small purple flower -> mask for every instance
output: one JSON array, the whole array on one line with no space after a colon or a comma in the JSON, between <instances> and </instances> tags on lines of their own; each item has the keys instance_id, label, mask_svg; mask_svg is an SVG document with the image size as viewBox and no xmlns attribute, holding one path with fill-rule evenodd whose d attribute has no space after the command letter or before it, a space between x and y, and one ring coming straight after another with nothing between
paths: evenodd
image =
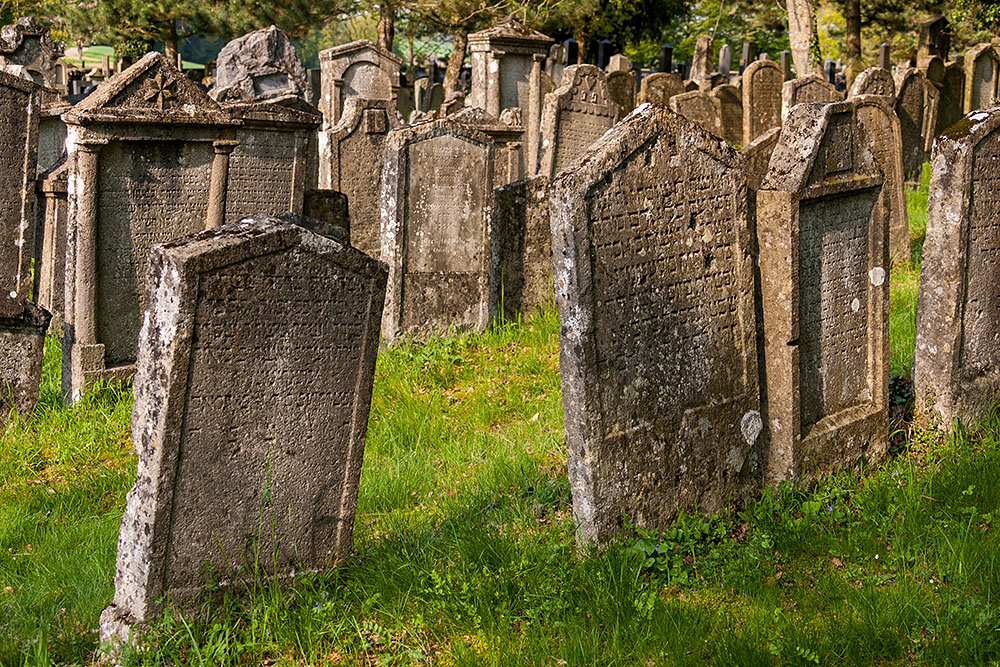
<instances>
[{"instance_id":1,"label":"small purple flower","mask_svg":"<svg viewBox=\"0 0 1000 667\"><path fill-rule=\"evenodd\" d=\"M657 555L660 544L661 543L657 543L654 548L654 555Z\"/></svg>"},{"instance_id":2,"label":"small purple flower","mask_svg":"<svg viewBox=\"0 0 1000 667\"><path fill-rule=\"evenodd\" d=\"M833 507L832 504L828 504L826 507L827 512L831 512L833 511Z\"/></svg>"}]
</instances>

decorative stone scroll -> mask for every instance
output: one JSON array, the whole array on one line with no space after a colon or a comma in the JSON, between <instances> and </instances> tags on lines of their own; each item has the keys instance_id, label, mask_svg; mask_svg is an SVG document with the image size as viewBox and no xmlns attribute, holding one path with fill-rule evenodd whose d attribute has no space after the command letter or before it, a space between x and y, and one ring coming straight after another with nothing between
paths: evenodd
<instances>
[{"instance_id":1,"label":"decorative stone scroll","mask_svg":"<svg viewBox=\"0 0 1000 667\"><path fill-rule=\"evenodd\" d=\"M619 110L608 92L605 73L598 67L591 65L573 65L564 69L561 86L546 97L542 120L542 160L540 173L551 178L588 148L609 129L614 125Z\"/></svg>"},{"instance_id":2,"label":"decorative stone scroll","mask_svg":"<svg viewBox=\"0 0 1000 667\"><path fill-rule=\"evenodd\" d=\"M285 585L297 573L316 571L341 564L349 553L368 420L386 275L385 266L360 252L283 220L261 215L155 247L151 253L147 308L143 315L131 434L138 461L136 481L127 497L119 535L113 603L101 615L101 640L127 640L131 626L160 616L164 597L181 613L197 613L210 581L223 588L246 586L256 574Z\"/></svg>"},{"instance_id":3,"label":"decorative stone scroll","mask_svg":"<svg viewBox=\"0 0 1000 667\"><path fill-rule=\"evenodd\" d=\"M782 95L782 87L784 83L784 74L776 61L760 60L749 64L744 71L742 77L743 130L742 144L747 147L759 137L770 130L781 125Z\"/></svg>"},{"instance_id":4,"label":"decorative stone scroll","mask_svg":"<svg viewBox=\"0 0 1000 667\"><path fill-rule=\"evenodd\" d=\"M770 449L766 478L768 483L817 477L865 458L877 458L886 452L888 432L888 256L889 194L853 101L839 103L798 105L790 111L756 202L763 304Z\"/></svg>"},{"instance_id":5,"label":"decorative stone scroll","mask_svg":"<svg viewBox=\"0 0 1000 667\"><path fill-rule=\"evenodd\" d=\"M917 410L924 418L950 428L954 419L970 425L985 417L1000 398L1000 307L1000 272L997 265L1000 246L1000 104L972 112L938 138L933 152L927 227L918 298L914 366L914 387Z\"/></svg>"},{"instance_id":6,"label":"decorative stone scroll","mask_svg":"<svg viewBox=\"0 0 1000 667\"><path fill-rule=\"evenodd\" d=\"M759 396L751 230L747 221L744 164L738 154L721 140L667 109L645 105L621 122L550 185L555 292L561 320L560 359L569 474L579 544L606 541L623 528L623 518L647 528L666 528L682 507L712 513L759 490L764 451Z\"/></svg>"}]
</instances>

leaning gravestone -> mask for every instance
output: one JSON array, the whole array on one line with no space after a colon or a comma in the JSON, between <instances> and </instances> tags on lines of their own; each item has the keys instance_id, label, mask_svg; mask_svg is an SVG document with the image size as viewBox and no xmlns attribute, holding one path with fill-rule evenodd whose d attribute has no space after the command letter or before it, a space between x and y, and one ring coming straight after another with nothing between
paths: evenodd
<instances>
[{"instance_id":1,"label":"leaning gravestone","mask_svg":"<svg viewBox=\"0 0 1000 667\"><path fill-rule=\"evenodd\" d=\"M251 32L227 43L218 54L214 86L210 92L211 97L218 101L234 101L251 102L289 95L295 95L305 101L311 100L311 91L306 70L297 56L293 45L283 32L273 25L267 28Z\"/></svg>"},{"instance_id":2,"label":"leaning gravestone","mask_svg":"<svg viewBox=\"0 0 1000 667\"><path fill-rule=\"evenodd\" d=\"M381 253L380 228L381 223L380 198L386 141L389 131L398 126L391 101L352 97L347 99L342 116L337 124L319 134L320 148L319 183L321 187L338 191L346 194L351 211L352 246L378 259Z\"/></svg>"},{"instance_id":3,"label":"leaning gravestone","mask_svg":"<svg viewBox=\"0 0 1000 667\"><path fill-rule=\"evenodd\" d=\"M937 121L935 129L935 137L957 122L962 119L964 113L965 75L963 65L956 62L950 62L945 65L944 79L940 93Z\"/></svg>"},{"instance_id":4,"label":"leaning gravestone","mask_svg":"<svg viewBox=\"0 0 1000 667\"><path fill-rule=\"evenodd\" d=\"M560 358L569 475L579 543L603 542L624 529L623 518L647 528L666 528L681 508L713 513L758 491L764 454L758 384L751 233L747 218L743 159L724 142L667 109L645 105L616 126L554 181L550 190L555 291L561 319Z\"/></svg>"},{"instance_id":5,"label":"leaning gravestone","mask_svg":"<svg viewBox=\"0 0 1000 667\"><path fill-rule=\"evenodd\" d=\"M965 97L964 110L966 114L974 110L991 104L998 99L998 87L1000 87L1000 57L995 46L987 42L974 47L967 52L964 59L965 75Z\"/></svg>"},{"instance_id":6,"label":"leaning gravestone","mask_svg":"<svg viewBox=\"0 0 1000 667\"><path fill-rule=\"evenodd\" d=\"M934 123L928 121L936 108L936 97L924 76L916 68L905 68L896 74L897 93L895 110L900 121L904 171L907 180L914 181L919 180L921 169L927 157L928 132L933 135Z\"/></svg>"},{"instance_id":7,"label":"leaning gravestone","mask_svg":"<svg viewBox=\"0 0 1000 667\"><path fill-rule=\"evenodd\" d=\"M614 71L607 74L607 87L609 96L618 105L618 117L622 118L629 114L636 107L636 87L635 80L631 73L619 71Z\"/></svg>"},{"instance_id":8,"label":"leaning gravestone","mask_svg":"<svg viewBox=\"0 0 1000 667\"><path fill-rule=\"evenodd\" d=\"M520 314L530 314L537 308L553 303L551 235L547 196L548 176L540 175L503 186L495 191L493 224L497 240L499 269L499 289L502 296L498 304L498 311L508 320L513 320Z\"/></svg>"},{"instance_id":9,"label":"leaning gravestone","mask_svg":"<svg viewBox=\"0 0 1000 667\"><path fill-rule=\"evenodd\" d=\"M742 143L747 147L759 137L770 130L781 125L782 91L784 76L780 66L772 61L763 60L750 63L744 71L742 79L743 130Z\"/></svg>"},{"instance_id":10,"label":"leaning gravestone","mask_svg":"<svg viewBox=\"0 0 1000 667\"><path fill-rule=\"evenodd\" d=\"M236 147L236 121L158 53L149 53L128 69L104 83L64 116L69 129L69 153L66 303L63 345L63 392L69 400L77 400L86 384L99 379L122 380L133 375L149 248L156 244L224 223L230 152Z\"/></svg>"},{"instance_id":11,"label":"leaning gravestone","mask_svg":"<svg viewBox=\"0 0 1000 667\"><path fill-rule=\"evenodd\" d=\"M684 93L684 82L678 75L670 72L656 72L643 78L640 85L639 103L650 103L656 106L667 107L671 97Z\"/></svg>"},{"instance_id":12,"label":"leaning gravestone","mask_svg":"<svg viewBox=\"0 0 1000 667\"><path fill-rule=\"evenodd\" d=\"M914 364L914 388L917 412L949 428L955 418L968 425L985 417L1000 398L1000 346L997 335L1000 298L997 258L1000 237L1000 104L975 111L938 138L933 153L927 228L918 299Z\"/></svg>"},{"instance_id":13,"label":"leaning gravestone","mask_svg":"<svg viewBox=\"0 0 1000 667\"><path fill-rule=\"evenodd\" d=\"M135 485L129 493L119 535L114 600L101 616L101 639L127 641L130 627L158 616L164 596L183 613L195 613L210 579L229 587L251 582L257 567L271 580L286 583L298 572L318 571L343 562L349 551L369 412L386 275L385 266L357 251L283 220L260 216L155 247L150 258L149 303L143 317L132 424L138 467Z\"/></svg>"},{"instance_id":14,"label":"leaning gravestone","mask_svg":"<svg viewBox=\"0 0 1000 667\"><path fill-rule=\"evenodd\" d=\"M717 137L722 137L721 123L718 100L705 91L698 90L693 91L672 97L669 102L670 109L676 113L696 123Z\"/></svg>"},{"instance_id":15,"label":"leaning gravestone","mask_svg":"<svg viewBox=\"0 0 1000 667\"><path fill-rule=\"evenodd\" d=\"M876 95L894 99L896 94L895 82L890 72L880 67L870 67L861 72L855 80L848 94L848 99L864 95Z\"/></svg>"},{"instance_id":16,"label":"leaning gravestone","mask_svg":"<svg viewBox=\"0 0 1000 667\"><path fill-rule=\"evenodd\" d=\"M580 154L587 149L614 124L618 113L617 105L610 99L604 71L592 65L574 65L564 69L561 87L546 96L542 120L542 156L540 173L551 178Z\"/></svg>"},{"instance_id":17,"label":"leaning gravestone","mask_svg":"<svg viewBox=\"0 0 1000 667\"><path fill-rule=\"evenodd\" d=\"M791 108L800 103L813 102L831 102L843 99L843 94L837 91L835 86L817 74L811 74L806 76L797 78L784 82L782 89L782 119L786 118Z\"/></svg>"},{"instance_id":18,"label":"leaning gravestone","mask_svg":"<svg viewBox=\"0 0 1000 667\"><path fill-rule=\"evenodd\" d=\"M868 146L868 138L858 123L855 102L799 105L790 111L756 202L763 304L770 449L766 479L769 484L818 476L886 452L888 429L888 215L889 207L881 169Z\"/></svg>"},{"instance_id":19,"label":"leaning gravestone","mask_svg":"<svg viewBox=\"0 0 1000 667\"><path fill-rule=\"evenodd\" d=\"M382 328L383 343L390 343L403 336L424 338L456 327L484 331L495 311L495 285L491 255L494 146L491 137L470 127L445 119L392 130L388 137L381 201L381 259L389 264L389 279Z\"/></svg>"}]
</instances>

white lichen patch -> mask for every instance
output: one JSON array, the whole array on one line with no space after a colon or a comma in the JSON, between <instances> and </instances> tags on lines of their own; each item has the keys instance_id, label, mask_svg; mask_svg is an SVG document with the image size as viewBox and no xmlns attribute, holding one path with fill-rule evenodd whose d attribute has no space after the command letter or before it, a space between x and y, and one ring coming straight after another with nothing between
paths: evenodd
<instances>
[{"instance_id":1,"label":"white lichen patch","mask_svg":"<svg viewBox=\"0 0 1000 667\"><path fill-rule=\"evenodd\" d=\"M886 274L885 270L881 267L874 267L869 273L869 278L872 285L877 286L881 286L885 280Z\"/></svg>"}]
</instances>

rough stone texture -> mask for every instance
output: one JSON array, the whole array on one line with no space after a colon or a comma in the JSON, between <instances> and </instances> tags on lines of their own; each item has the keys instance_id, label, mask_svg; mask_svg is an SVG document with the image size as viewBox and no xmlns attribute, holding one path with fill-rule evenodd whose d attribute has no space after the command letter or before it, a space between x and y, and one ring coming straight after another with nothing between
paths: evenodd
<instances>
[{"instance_id":1,"label":"rough stone texture","mask_svg":"<svg viewBox=\"0 0 1000 667\"><path fill-rule=\"evenodd\" d=\"M631 64L627 57L622 54L613 54L609 60L608 66L605 68L608 73L615 72L629 72L631 68Z\"/></svg>"},{"instance_id":2,"label":"rough stone texture","mask_svg":"<svg viewBox=\"0 0 1000 667\"><path fill-rule=\"evenodd\" d=\"M47 310L61 322L64 312L67 227L67 187L68 163L63 161L49 171L39 176L37 184L37 203L36 228L42 232L42 241L36 271L36 300L41 307Z\"/></svg>"},{"instance_id":3,"label":"rough stone texture","mask_svg":"<svg viewBox=\"0 0 1000 667\"><path fill-rule=\"evenodd\" d=\"M773 61L761 60L749 63L742 76L743 133L742 144L747 147L759 137L770 130L781 125L782 95L782 87L784 83L784 75L779 65Z\"/></svg>"},{"instance_id":4,"label":"rough stone texture","mask_svg":"<svg viewBox=\"0 0 1000 667\"><path fill-rule=\"evenodd\" d=\"M355 250L276 218L259 216L156 247L150 257L149 307L144 313L131 433L138 461L136 481L127 498L119 535L114 600L101 616L101 638L125 640L132 625L156 618L164 595L183 613L196 613L209 578L225 587L247 584L255 566L284 584L296 573L321 570L342 563L349 551L366 433L386 276L385 266Z\"/></svg>"},{"instance_id":5,"label":"rough stone texture","mask_svg":"<svg viewBox=\"0 0 1000 667\"><path fill-rule=\"evenodd\" d=\"M889 193L884 189L882 173L869 147L868 138L858 122L855 101L798 105L790 111L757 200L757 228L760 254L770 445L766 477L769 484L820 476L865 458L874 459L886 452L888 431L888 255Z\"/></svg>"},{"instance_id":6,"label":"rough stone texture","mask_svg":"<svg viewBox=\"0 0 1000 667\"><path fill-rule=\"evenodd\" d=\"M495 191L493 223L497 247L496 253L499 272L498 311L508 320L516 319L518 314L529 314L539 307L553 304L551 234L547 195L549 177L541 175L502 186Z\"/></svg>"},{"instance_id":7,"label":"rough stone texture","mask_svg":"<svg viewBox=\"0 0 1000 667\"><path fill-rule=\"evenodd\" d=\"M321 99L320 106L326 129L338 125L346 109L347 100L354 97L370 100L390 100L390 109L396 108L399 88L399 74L402 61L399 57L380 48L368 40L359 40L320 52L321 80Z\"/></svg>"},{"instance_id":8,"label":"rough stone texture","mask_svg":"<svg viewBox=\"0 0 1000 667\"><path fill-rule=\"evenodd\" d=\"M811 70L811 62L810 49L814 35L813 2L809 0L786 0L789 32L789 43L796 74L801 77L809 74Z\"/></svg>"},{"instance_id":9,"label":"rough stone texture","mask_svg":"<svg viewBox=\"0 0 1000 667\"><path fill-rule=\"evenodd\" d=\"M904 173L908 180L919 180L922 165L927 159L935 125L938 93L920 72L914 68L906 68L897 72L895 79L897 92L895 111L900 120Z\"/></svg>"},{"instance_id":10,"label":"rough stone texture","mask_svg":"<svg viewBox=\"0 0 1000 667\"><path fill-rule=\"evenodd\" d=\"M721 128L720 112L718 100L707 92L700 90L696 90L672 97L669 102L670 109L680 115L696 123L717 137L721 137L722 133Z\"/></svg>"},{"instance_id":11,"label":"rough stone texture","mask_svg":"<svg viewBox=\"0 0 1000 667\"><path fill-rule=\"evenodd\" d=\"M348 197L344 194L333 190L323 189L313 189L305 191L303 199L304 219L316 222L308 228L317 233L329 237L345 245L351 245L349 206Z\"/></svg>"},{"instance_id":12,"label":"rough stone texture","mask_svg":"<svg viewBox=\"0 0 1000 667\"><path fill-rule=\"evenodd\" d=\"M709 94L715 99L719 115L719 128L720 136L732 146L741 146L743 141L743 115L742 96L740 90L735 86L728 84L723 84L712 89Z\"/></svg>"},{"instance_id":13,"label":"rough stone texture","mask_svg":"<svg viewBox=\"0 0 1000 667\"><path fill-rule=\"evenodd\" d=\"M388 138L381 201L382 225L382 259L389 264L389 279L382 328L382 342L388 344L403 336L419 339L454 328L485 329L496 309L491 297L496 294L491 252L494 241L491 226L492 215L494 148L492 138L474 128L445 119L391 131Z\"/></svg>"},{"instance_id":14,"label":"rough stone texture","mask_svg":"<svg viewBox=\"0 0 1000 667\"><path fill-rule=\"evenodd\" d=\"M605 73L594 65L574 65L564 69L561 86L546 96L542 120L542 159L540 173L551 178L568 165L614 125L619 109L609 95Z\"/></svg>"},{"instance_id":15,"label":"rough stone texture","mask_svg":"<svg viewBox=\"0 0 1000 667\"><path fill-rule=\"evenodd\" d=\"M352 211L352 245L374 258L380 258L381 187L385 156L385 144L389 131L398 126L390 100L377 100L353 97L348 99L339 123L320 133L320 165L319 184L323 188L339 191L346 195Z\"/></svg>"},{"instance_id":16,"label":"rough stone texture","mask_svg":"<svg viewBox=\"0 0 1000 667\"><path fill-rule=\"evenodd\" d=\"M748 218L751 224L751 229L756 229L757 195L768 169L771 156L778 142L781 132L781 126L772 128L760 136L750 144L741 148L740 153L745 163L748 203Z\"/></svg>"},{"instance_id":17,"label":"rough stone texture","mask_svg":"<svg viewBox=\"0 0 1000 667\"><path fill-rule=\"evenodd\" d=\"M641 82L638 103L648 103L658 106L667 107L671 97L684 93L684 82L677 74L665 72L657 72L644 77Z\"/></svg>"},{"instance_id":18,"label":"rough stone texture","mask_svg":"<svg viewBox=\"0 0 1000 667\"><path fill-rule=\"evenodd\" d=\"M927 231L921 272L916 321L916 346L914 360L914 387L917 411L930 421L949 428L955 419L970 425L983 418L1000 398L1000 344L998 338L1000 303L1000 277L996 267L1000 216L1000 105L994 105L971 113L938 138L933 151Z\"/></svg>"},{"instance_id":19,"label":"rough stone texture","mask_svg":"<svg viewBox=\"0 0 1000 667\"><path fill-rule=\"evenodd\" d=\"M46 104L43 97L41 112L39 119L37 165L39 174L49 170L64 158L67 129L62 119L62 114L70 110L71 105L62 102Z\"/></svg>"},{"instance_id":20,"label":"rough stone texture","mask_svg":"<svg viewBox=\"0 0 1000 667\"><path fill-rule=\"evenodd\" d=\"M87 383L97 379L125 379L133 374L149 248L156 244L224 223L230 151L235 147L237 122L158 53L149 53L125 71L107 81L63 117L68 126L68 220L65 319L63 346L63 390L69 400L76 400Z\"/></svg>"},{"instance_id":21,"label":"rough stone texture","mask_svg":"<svg viewBox=\"0 0 1000 667\"><path fill-rule=\"evenodd\" d=\"M713 39L711 35L701 34L697 39L694 52L691 61L689 79L695 82L701 87L708 87L708 83L712 70L711 58L713 49Z\"/></svg>"},{"instance_id":22,"label":"rough stone texture","mask_svg":"<svg viewBox=\"0 0 1000 667\"><path fill-rule=\"evenodd\" d=\"M537 165L524 165L523 145L524 129L517 115L505 113L516 111L516 109L507 109L500 119L494 118L480 108L465 108L448 118L488 135L494 142L494 186L498 187L521 179L526 172L536 170Z\"/></svg>"},{"instance_id":23,"label":"rough stone texture","mask_svg":"<svg viewBox=\"0 0 1000 667\"><path fill-rule=\"evenodd\" d=\"M322 117L316 109L296 96L291 96L268 102L224 104L222 108L241 123L235 138L239 143L230 156L226 209L226 222L233 223L240 219L240 210L275 215L288 211L301 214L303 210L302 195L307 188L315 188L317 183L316 173L310 173L309 141L322 123Z\"/></svg>"},{"instance_id":24,"label":"rough stone texture","mask_svg":"<svg viewBox=\"0 0 1000 667\"><path fill-rule=\"evenodd\" d=\"M50 29L41 25L33 16L26 16L18 19L14 25L5 25L0 31L0 66L23 66L35 83L63 94L67 92L66 81L62 79L58 62L64 53L64 43L51 41Z\"/></svg>"},{"instance_id":25,"label":"rough stone texture","mask_svg":"<svg viewBox=\"0 0 1000 667\"><path fill-rule=\"evenodd\" d=\"M876 95L895 99L896 91L895 83L891 72L880 67L870 67L861 72L855 80L848 94L849 99L864 95Z\"/></svg>"},{"instance_id":26,"label":"rough stone texture","mask_svg":"<svg viewBox=\"0 0 1000 667\"><path fill-rule=\"evenodd\" d=\"M251 102L294 94L305 101L311 100L311 91L306 70L297 56L294 47L282 31L273 25L267 28L251 32L227 43L218 54L217 59L215 84L210 92L211 97L219 101L232 101Z\"/></svg>"},{"instance_id":27,"label":"rough stone texture","mask_svg":"<svg viewBox=\"0 0 1000 667\"><path fill-rule=\"evenodd\" d=\"M908 220L900 118L896 114L892 104L887 97L876 95L863 95L855 98L858 122L867 137L869 147L884 177L883 191L887 194L886 201L889 208L889 254L891 262L908 264L912 260Z\"/></svg>"},{"instance_id":28,"label":"rough stone texture","mask_svg":"<svg viewBox=\"0 0 1000 667\"><path fill-rule=\"evenodd\" d=\"M963 116L965 89L965 73L963 65L957 62L950 62L945 65L944 80L941 89L938 110L937 123L935 129L935 136L939 135L954 124L960 121Z\"/></svg>"},{"instance_id":29,"label":"rough stone texture","mask_svg":"<svg viewBox=\"0 0 1000 667\"><path fill-rule=\"evenodd\" d=\"M31 412L38 398L43 356L44 339L51 317L50 313L30 302L25 302L21 313L13 317L0 317L0 423L5 423L12 409L24 418Z\"/></svg>"},{"instance_id":30,"label":"rough stone texture","mask_svg":"<svg viewBox=\"0 0 1000 667\"><path fill-rule=\"evenodd\" d=\"M964 113L968 113L979 108L989 105L998 99L998 89L1000 89L1000 56L995 46L989 43L982 43L967 51L964 58L965 80Z\"/></svg>"},{"instance_id":31,"label":"rough stone texture","mask_svg":"<svg viewBox=\"0 0 1000 667\"><path fill-rule=\"evenodd\" d=\"M610 72L607 76L607 85L608 93L610 97L618 107L618 117L622 118L629 114L636 107L636 89L635 80L631 73L618 71Z\"/></svg>"},{"instance_id":32,"label":"rough stone texture","mask_svg":"<svg viewBox=\"0 0 1000 667\"><path fill-rule=\"evenodd\" d=\"M797 78L784 82L782 89L782 119L786 118L791 108L800 103L815 102L831 102L843 99L843 93L837 91L835 86L817 74L811 74L806 76Z\"/></svg>"},{"instance_id":33,"label":"rough stone texture","mask_svg":"<svg viewBox=\"0 0 1000 667\"><path fill-rule=\"evenodd\" d=\"M759 490L759 464L764 451L759 395L751 233L747 221L744 165L739 155L722 141L667 109L645 105L620 123L550 185L555 292L561 320L560 359L569 475L580 544L605 541L622 529L623 516L643 527L666 528L682 507L712 513Z\"/></svg>"},{"instance_id":34,"label":"rough stone texture","mask_svg":"<svg viewBox=\"0 0 1000 667\"><path fill-rule=\"evenodd\" d=\"M14 317L20 315L32 285L31 271L34 246L35 208L35 187L40 97L34 84L0 71L0 117L4 130L0 136L0 165L3 175L0 185L0 257L0 317Z\"/></svg>"}]
</instances>

